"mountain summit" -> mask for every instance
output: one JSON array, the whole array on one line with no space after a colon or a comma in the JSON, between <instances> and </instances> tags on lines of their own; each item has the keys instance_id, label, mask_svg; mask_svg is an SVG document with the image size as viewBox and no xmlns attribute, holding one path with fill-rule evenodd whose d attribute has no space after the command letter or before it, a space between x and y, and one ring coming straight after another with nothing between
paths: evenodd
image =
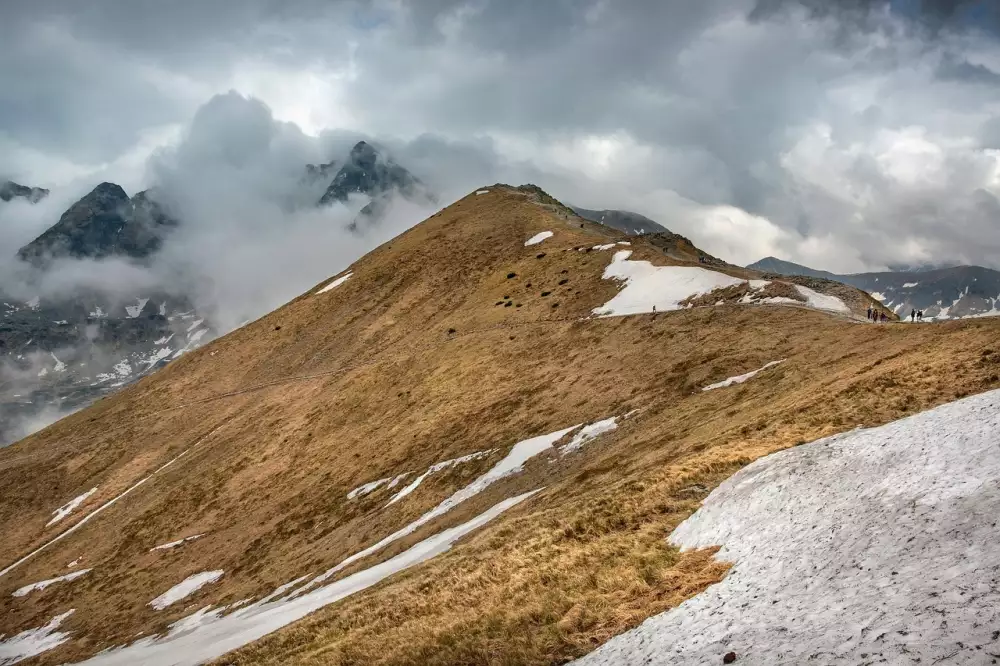
<instances>
[{"instance_id":1,"label":"mountain summit","mask_svg":"<svg viewBox=\"0 0 1000 666\"><path fill-rule=\"evenodd\" d=\"M363 194L374 198L395 190L406 196L413 196L422 185L419 180L403 167L383 156L372 146L364 141L359 141L351 150L346 161L337 172L332 181L319 201L319 205L323 206L338 202L346 202L351 194ZM310 173L322 173L323 168L329 165L321 165L312 169Z\"/></svg>"},{"instance_id":2,"label":"mountain summit","mask_svg":"<svg viewBox=\"0 0 1000 666\"><path fill-rule=\"evenodd\" d=\"M57 223L19 250L18 255L21 259L34 263L43 263L51 258L64 257L97 259L112 256L124 256L134 258L143 258L160 248L165 230L176 223L155 200L149 190L138 193L131 199L119 185L105 181L66 210Z\"/></svg>"}]
</instances>

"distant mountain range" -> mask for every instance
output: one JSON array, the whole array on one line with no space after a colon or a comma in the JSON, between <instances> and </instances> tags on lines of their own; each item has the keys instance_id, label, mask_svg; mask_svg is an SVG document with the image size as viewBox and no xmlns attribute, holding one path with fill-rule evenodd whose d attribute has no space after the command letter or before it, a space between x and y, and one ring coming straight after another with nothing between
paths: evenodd
<instances>
[{"instance_id":1,"label":"distant mountain range","mask_svg":"<svg viewBox=\"0 0 1000 666\"><path fill-rule=\"evenodd\" d=\"M903 318L908 317L912 309L923 310L926 319L942 320L968 317L1000 315L1000 271L977 266L957 266L924 270L874 272L842 275L814 269L772 257L768 257L747 266L747 268L778 275L799 275L833 280L856 287L868 292Z\"/></svg>"}]
</instances>

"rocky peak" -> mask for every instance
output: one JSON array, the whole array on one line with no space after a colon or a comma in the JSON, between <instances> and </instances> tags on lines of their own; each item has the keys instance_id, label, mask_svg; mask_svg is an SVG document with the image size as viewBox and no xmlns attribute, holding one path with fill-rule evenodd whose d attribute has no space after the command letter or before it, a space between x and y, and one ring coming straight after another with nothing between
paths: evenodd
<instances>
[{"instance_id":1,"label":"rocky peak","mask_svg":"<svg viewBox=\"0 0 1000 666\"><path fill-rule=\"evenodd\" d=\"M103 182L63 213L58 222L18 252L20 258L35 264L43 264L55 257L102 258L111 256L145 257L159 249L162 239L162 227L176 224L147 191L137 194L132 200L118 184Z\"/></svg>"},{"instance_id":2,"label":"rocky peak","mask_svg":"<svg viewBox=\"0 0 1000 666\"><path fill-rule=\"evenodd\" d=\"M329 205L336 201L346 202L350 194L357 193L364 194L374 198L381 194L396 190L409 197L418 187L421 182L408 171L391 160L384 157L372 146L364 141L360 141L351 150L347 161L339 170L320 200L319 205Z\"/></svg>"}]
</instances>

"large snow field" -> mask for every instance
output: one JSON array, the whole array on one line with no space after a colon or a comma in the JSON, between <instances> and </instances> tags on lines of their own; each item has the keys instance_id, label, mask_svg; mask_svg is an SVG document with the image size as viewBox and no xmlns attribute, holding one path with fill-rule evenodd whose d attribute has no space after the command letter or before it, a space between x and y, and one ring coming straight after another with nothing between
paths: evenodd
<instances>
[{"instance_id":1,"label":"large snow field","mask_svg":"<svg viewBox=\"0 0 1000 666\"><path fill-rule=\"evenodd\" d=\"M819 293L809 288L799 285L794 286L800 294L806 298L808 306L817 309L850 314L851 310L840 298L833 296Z\"/></svg>"},{"instance_id":2,"label":"large snow field","mask_svg":"<svg viewBox=\"0 0 1000 666\"><path fill-rule=\"evenodd\" d=\"M593 310L593 314L601 316L615 316L648 313L654 310L665 311L680 309L681 302L691 297L709 293L717 289L738 285L746 281L725 274L698 267L678 266L655 266L647 261L629 261L632 252L628 249L616 252L610 265L606 267L602 277L606 279L615 279L625 282L624 287L607 303Z\"/></svg>"},{"instance_id":3,"label":"large snow field","mask_svg":"<svg viewBox=\"0 0 1000 666\"><path fill-rule=\"evenodd\" d=\"M615 639L577 662L583 666L641 664L720 664L725 653L736 652L738 664L989 664L1000 651L1000 444L1000 392L992 391L873 429L853 431L767 456L744 468L717 488L700 509L674 531L669 540L684 549L721 545L718 559L735 563L727 578L702 593Z\"/></svg>"}]
</instances>

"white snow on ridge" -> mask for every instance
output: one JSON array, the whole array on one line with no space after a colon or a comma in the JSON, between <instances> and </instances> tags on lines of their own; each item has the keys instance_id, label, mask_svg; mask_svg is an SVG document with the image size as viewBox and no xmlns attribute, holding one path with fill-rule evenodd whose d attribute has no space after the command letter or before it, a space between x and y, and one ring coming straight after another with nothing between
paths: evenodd
<instances>
[{"instance_id":1,"label":"white snow on ridge","mask_svg":"<svg viewBox=\"0 0 1000 666\"><path fill-rule=\"evenodd\" d=\"M728 378L725 380L703 387L702 390L704 392L720 388L724 388L736 384L740 384L745 382L764 370L784 362L785 359L777 361L769 362L761 368L748 372L744 374Z\"/></svg>"},{"instance_id":2,"label":"white snow on ridge","mask_svg":"<svg viewBox=\"0 0 1000 666\"><path fill-rule=\"evenodd\" d=\"M654 308L659 311L679 310L681 301L719 289L742 284L743 280L721 273L698 267L680 266L655 266L647 261L630 261L631 250L616 251L612 261L602 274L604 279L616 279L626 282L621 291L605 304L593 310L593 314L600 316L618 316L652 312Z\"/></svg>"},{"instance_id":3,"label":"white snow on ridge","mask_svg":"<svg viewBox=\"0 0 1000 666\"><path fill-rule=\"evenodd\" d=\"M989 655L1000 654L998 628L1000 549L996 548L996 517L1000 510L1000 448L1000 391L991 391L876 428L845 433L760 458L720 485L697 511L671 534L671 541L686 549L722 544L717 559L736 563L725 580L673 609L612 640L577 663L588 666L643 663L672 664L720 663L723 654L735 651L738 664L989 663Z\"/></svg>"},{"instance_id":4,"label":"white snow on ridge","mask_svg":"<svg viewBox=\"0 0 1000 666\"><path fill-rule=\"evenodd\" d=\"M591 249L597 251L602 251L612 249L617 245L614 243L605 244L593 246Z\"/></svg>"},{"instance_id":5,"label":"white snow on ridge","mask_svg":"<svg viewBox=\"0 0 1000 666\"><path fill-rule=\"evenodd\" d=\"M388 560L295 598L287 598L243 607L228 615L220 615L223 609L213 610L205 608L173 624L166 636L142 639L129 646L101 653L81 663L91 666L194 666L211 660L269 634L323 607L364 590L399 572L428 560L449 550L454 542L491 521L504 512L530 498L540 491L536 490L503 501L465 523L443 531L426 539Z\"/></svg>"},{"instance_id":6,"label":"white snow on ridge","mask_svg":"<svg viewBox=\"0 0 1000 666\"><path fill-rule=\"evenodd\" d=\"M51 585L61 582L68 582L76 579L93 570L88 568L77 571L61 576L27 585L20 588L13 592L12 596L17 597L21 597L25 596L31 592L37 590L43 590Z\"/></svg>"},{"instance_id":7,"label":"white snow on ridge","mask_svg":"<svg viewBox=\"0 0 1000 666\"><path fill-rule=\"evenodd\" d=\"M381 479L367 483L353 489L347 493L347 499L350 500L359 496L363 496L369 494L390 481L391 477Z\"/></svg>"},{"instance_id":8,"label":"white snow on ridge","mask_svg":"<svg viewBox=\"0 0 1000 666\"><path fill-rule=\"evenodd\" d=\"M74 498L64 505L53 511L53 518L46 524L46 528L58 522L64 518L83 503L87 499L96 492L98 488L94 487L88 491Z\"/></svg>"},{"instance_id":9,"label":"white snow on ridge","mask_svg":"<svg viewBox=\"0 0 1000 666\"><path fill-rule=\"evenodd\" d=\"M484 190L480 190L476 191L476 195L483 195L489 193L490 190L486 189L482 189Z\"/></svg>"},{"instance_id":10,"label":"white snow on ridge","mask_svg":"<svg viewBox=\"0 0 1000 666\"><path fill-rule=\"evenodd\" d=\"M543 231L528 239L524 244L526 246L530 246L538 244L551 237L555 234L551 231Z\"/></svg>"},{"instance_id":11,"label":"white snow on ridge","mask_svg":"<svg viewBox=\"0 0 1000 666\"><path fill-rule=\"evenodd\" d=\"M435 473L455 466L487 457L495 451L494 449L477 452L453 459L437 463L433 465L416 479L394 495L386 505L387 506L391 505L409 495L429 476ZM397 477L389 487L394 487L403 477Z\"/></svg>"},{"instance_id":12,"label":"white snow on ridge","mask_svg":"<svg viewBox=\"0 0 1000 666\"><path fill-rule=\"evenodd\" d=\"M217 581L225 574L223 570L201 572L192 575L168 590L147 604L157 610L161 610L189 596L204 586Z\"/></svg>"},{"instance_id":13,"label":"white snow on ridge","mask_svg":"<svg viewBox=\"0 0 1000 666\"><path fill-rule=\"evenodd\" d=\"M62 622L73 613L72 609L55 617L47 624L41 627L27 630L7 638L0 634L0 666L9 666L52 649L63 643L69 638L70 634L56 631Z\"/></svg>"},{"instance_id":14,"label":"white snow on ridge","mask_svg":"<svg viewBox=\"0 0 1000 666\"><path fill-rule=\"evenodd\" d=\"M806 287L799 285L795 285L798 292L807 299L807 305L815 309L845 313L850 314L851 310L840 298L833 296L820 293Z\"/></svg>"},{"instance_id":15,"label":"white snow on ridge","mask_svg":"<svg viewBox=\"0 0 1000 666\"><path fill-rule=\"evenodd\" d=\"M315 293L319 294L325 293L331 290L347 281L353 274L353 272L349 272L341 277L335 279Z\"/></svg>"}]
</instances>

